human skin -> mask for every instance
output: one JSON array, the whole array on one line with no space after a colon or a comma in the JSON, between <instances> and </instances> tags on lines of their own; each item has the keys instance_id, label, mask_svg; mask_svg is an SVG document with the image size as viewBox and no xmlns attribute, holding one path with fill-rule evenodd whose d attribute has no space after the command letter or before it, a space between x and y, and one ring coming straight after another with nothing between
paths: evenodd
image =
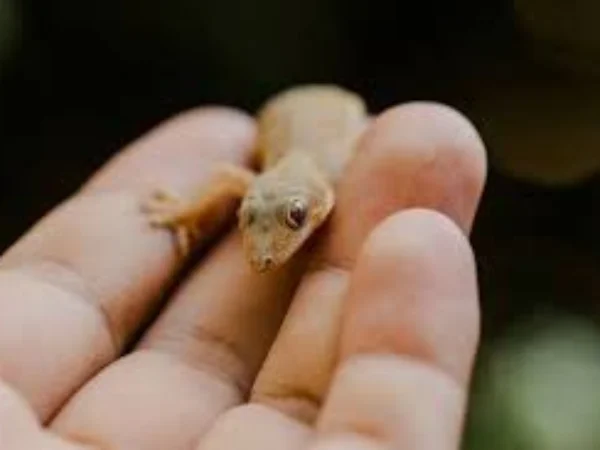
<instances>
[{"instance_id":1,"label":"human skin","mask_svg":"<svg viewBox=\"0 0 600 450\"><path fill-rule=\"evenodd\" d=\"M470 374L480 332L476 270L468 236L485 181L486 167L484 146L470 123L452 109L437 104L415 103L393 107L374 118L360 142L358 152L339 185L335 211L310 248L281 269L263 275L252 271L245 260L238 231L233 229L220 238L211 230L193 268L182 277L182 268L169 231L149 228L138 204L159 184L183 193L210 179L211 167L224 162L247 165L256 131L252 119L240 112L222 108L199 109L175 117L122 151L77 192L28 231L0 260L0 448L36 450L89 449L261 449L362 450L397 448L458 449L464 419ZM227 217L236 205L224 205L220 215Z\"/></svg>"}]
</instances>

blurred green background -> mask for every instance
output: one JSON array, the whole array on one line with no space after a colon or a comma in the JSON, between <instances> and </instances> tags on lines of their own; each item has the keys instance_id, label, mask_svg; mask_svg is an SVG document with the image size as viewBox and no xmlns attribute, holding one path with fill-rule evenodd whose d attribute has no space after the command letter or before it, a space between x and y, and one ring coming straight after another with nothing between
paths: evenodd
<instances>
[{"instance_id":1,"label":"blurred green background","mask_svg":"<svg viewBox=\"0 0 600 450\"><path fill-rule=\"evenodd\" d=\"M477 367L464 446L469 449L600 449L600 341L597 324L600 295L599 183L600 109L600 3L595 0L380 1L370 2L331 0L277 1L111 0L88 2L69 0L0 0L0 248L6 248L25 228L71 192L119 148L170 115L204 103L220 103L253 110L269 95L290 84L320 81L340 83L363 94L373 112L404 100L434 100L448 103L466 114L478 127L489 149L490 176L472 238L479 263L483 317L483 341Z\"/></svg>"}]
</instances>

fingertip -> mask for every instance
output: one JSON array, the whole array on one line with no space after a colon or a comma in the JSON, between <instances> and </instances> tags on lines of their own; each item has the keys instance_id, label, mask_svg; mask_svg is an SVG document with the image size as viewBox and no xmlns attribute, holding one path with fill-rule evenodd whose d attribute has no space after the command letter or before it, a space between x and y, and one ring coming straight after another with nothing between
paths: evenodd
<instances>
[{"instance_id":1,"label":"fingertip","mask_svg":"<svg viewBox=\"0 0 600 450\"><path fill-rule=\"evenodd\" d=\"M212 118L216 120L223 120L233 122L239 122L242 126L253 127L254 125L254 120L251 115L240 109L222 105L215 104L213 105L207 104L205 105L191 108L180 112L167 119L165 123L167 125L180 121L185 123L189 121L194 122L208 118Z\"/></svg>"},{"instance_id":2,"label":"fingertip","mask_svg":"<svg viewBox=\"0 0 600 450\"><path fill-rule=\"evenodd\" d=\"M447 216L434 210L419 208L413 208L393 214L382 221L370 234L364 245L358 260L371 271L386 273L394 271L403 260L409 261L418 271L432 270L431 264L441 255L447 258L452 258L461 263L469 273L474 270L475 264L473 252L468 240L458 225Z\"/></svg>"},{"instance_id":3,"label":"fingertip","mask_svg":"<svg viewBox=\"0 0 600 450\"><path fill-rule=\"evenodd\" d=\"M198 133L197 137L204 138L206 133L210 133L216 139L230 139L241 144L248 144L254 139L256 130L254 117L239 109L220 105L209 105L190 109L179 113L167 120L154 131L157 133L172 128L179 131L186 131L192 135ZM235 151L235 147L223 149ZM207 150L198 147L198 151Z\"/></svg>"},{"instance_id":4,"label":"fingertip","mask_svg":"<svg viewBox=\"0 0 600 450\"><path fill-rule=\"evenodd\" d=\"M191 109L178 114L166 120L150 131L131 143L113 157L84 187L84 191L115 189L142 190L155 189L159 186L167 186L187 190L206 174L207 170L219 160L247 166L251 161L256 132L253 118L244 112L233 108L217 106L208 106Z\"/></svg>"},{"instance_id":5,"label":"fingertip","mask_svg":"<svg viewBox=\"0 0 600 450\"><path fill-rule=\"evenodd\" d=\"M464 116L447 106L430 103L411 103L391 108L375 118L359 142L356 154L339 184L335 209L331 219L324 259L338 266L351 267L362 244L373 227L390 215L407 208L425 208L441 212L453 220L466 234L470 231L480 200L486 177L486 160L484 146L475 129Z\"/></svg>"},{"instance_id":6,"label":"fingertip","mask_svg":"<svg viewBox=\"0 0 600 450\"><path fill-rule=\"evenodd\" d=\"M133 142L129 147L133 147L144 141L149 141L158 136L162 138L180 135L192 140L197 139L201 141L207 138L207 134L215 139L225 139L243 142L253 139L256 131L254 118L242 110L230 107L218 105L207 105L189 109L178 113L166 119L138 140ZM208 149L196 146L195 150L201 152Z\"/></svg>"},{"instance_id":7,"label":"fingertip","mask_svg":"<svg viewBox=\"0 0 600 450\"><path fill-rule=\"evenodd\" d=\"M470 164L471 175L478 179L481 185L484 181L487 168L487 158L484 144L478 132L471 121L459 111L447 105L435 102L416 101L392 107L383 112L374 120L369 135L372 147L384 153L388 153L395 148L402 147L405 151L407 156L411 156L421 162L427 162L442 157L447 152L451 153L451 157Z\"/></svg>"},{"instance_id":8,"label":"fingertip","mask_svg":"<svg viewBox=\"0 0 600 450\"><path fill-rule=\"evenodd\" d=\"M370 234L359 256L350 286L342 339L342 354L348 356L356 353L387 352L410 355L439 367L462 383L467 382L479 337L479 311L475 261L469 242L458 226L443 214L431 210L415 209L394 214L384 221Z\"/></svg>"},{"instance_id":9,"label":"fingertip","mask_svg":"<svg viewBox=\"0 0 600 450\"><path fill-rule=\"evenodd\" d=\"M364 166L363 170L356 170L356 183L361 183L369 192L372 186L384 182L402 184L397 180L405 179L404 185L395 191L391 189L387 197L399 199L409 207L427 207L445 212L465 230L469 230L484 187L487 170L486 154L483 142L472 123L458 111L446 105L429 102L413 102L389 108L376 118L363 138L358 166Z\"/></svg>"}]
</instances>

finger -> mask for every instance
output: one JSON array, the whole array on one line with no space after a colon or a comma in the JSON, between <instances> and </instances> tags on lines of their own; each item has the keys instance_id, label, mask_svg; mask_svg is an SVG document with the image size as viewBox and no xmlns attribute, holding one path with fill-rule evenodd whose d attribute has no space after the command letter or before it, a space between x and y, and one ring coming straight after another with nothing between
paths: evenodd
<instances>
[{"instance_id":1,"label":"finger","mask_svg":"<svg viewBox=\"0 0 600 450\"><path fill-rule=\"evenodd\" d=\"M394 215L379 226L368 239L359 258L348 289L340 341L340 366L317 424L319 439L325 442L347 435L358 435L376 440L385 448L458 449L465 408L467 387L479 334L476 273L473 256L466 238L450 220L431 211L413 210Z\"/></svg>"},{"instance_id":2,"label":"finger","mask_svg":"<svg viewBox=\"0 0 600 450\"><path fill-rule=\"evenodd\" d=\"M485 177L485 170L483 146L472 126L459 115L447 108L433 105L408 105L393 109L378 118L363 142L358 156L341 184L335 214L322 246L317 267L303 279L287 317L260 373L253 391L253 400L273 406L304 422L311 423L319 409L324 395L327 390L336 360L343 296L356 255L366 236L376 224L395 211L414 206L436 209L450 217L465 231L469 230L478 204Z\"/></svg>"},{"instance_id":3,"label":"finger","mask_svg":"<svg viewBox=\"0 0 600 450\"><path fill-rule=\"evenodd\" d=\"M171 188L184 194L209 180L212 163L223 160L241 164L246 160L254 138L252 124L246 116L227 110L203 110L184 115L173 120L131 146L111 162L76 195L48 215L2 257L0 268L0 375L24 395L42 419L46 420L84 381L118 355L140 326L157 308L161 292L171 280L179 266L169 233L149 227L138 206L144 196L157 187Z\"/></svg>"},{"instance_id":4,"label":"finger","mask_svg":"<svg viewBox=\"0 0 600 450\"><path fill-rule=\"evenodd\" d=\"M336 360L343 295L356 254L365 237L376 224L395 211L415 204L439 209L451 217L465 229L469 228L478 203L485 177L483 146L472 126L463 118L448 108L432 105L406 105L391 110L376 119L361 143L357 156L340 185L335 214L320 246L317 265L302 281L281 329L253 388L252 404L234 409L219 419L206 438L208 449L228 449L238 441L251 442L255 440L261 443L254 448L301 448L310 434L310 428L327 390ZM252 424L265 419L265 408L257 408L257 403L271 408L269 426L259 429ZM299 427L304 430L303 439L276 439L294 432ZM453 174L447 170L448 165L454 168Z\"/></svg>"}]
</instances>

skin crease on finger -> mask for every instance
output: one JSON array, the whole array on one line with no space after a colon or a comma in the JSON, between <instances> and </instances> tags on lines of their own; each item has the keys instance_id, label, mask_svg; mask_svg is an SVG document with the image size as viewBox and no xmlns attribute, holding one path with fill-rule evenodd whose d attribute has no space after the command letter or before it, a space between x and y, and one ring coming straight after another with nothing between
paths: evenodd
<instances>
[{"instance_id":1,"label":"skin crease on finger","mask_svg":"<svg viewBox=\"0 0 600 450\"><path fill-rule=\"evenodd\" d=\"M365 237L380 220L397 210L409 206L419 205L438 209L453 218L463 230L469 230L484 179L484 165L480 144L474 132L459 115L445 107L422 104L414 104L392 109L378 118L361 145L370 153L359 157L342 190L339 207L323 235L323 241L318 247L320 262L307 277L313 277L315 272L326 273L331 267L350 268ZM111 387L97 379L91 395L84 389L55 426L62 433L113 444L128 442L135 446L141 431L149 448L184 448L223 411L220 407L200 418L205 424L193 419L194 410L181 410L177 402L186 397L186 404L197 405L207 398L201 383L202 377L167 377L155 385L157 405L149 403L137 412L136 422L140 425L151 423L150 427L132 427L126 422L116 420L113 425L106 427L109 416L117 419L122 403L122 391L118 388L119 380L134 383L151 379L156 372L141 353L138 363L113 369ZM191 372L223 360L206 358L215 348L210 341L196 339L194 335L186 336L185 321L197 324L200 317L211 319L202 328L214 336L214 323L222 324L216 335L235 348L243 344L252 357L251 370L244 369L247 377L257 370L275 333L270 323L268 333L262 334L259 327L240 328L242 313L241 304L227 300L226 290L235 283L224 283L217 296L208 289L201 293L208 301L198 309L198 296L208 280L201 267L191 278L187 290L171 301L166 315L160 319L144 341L144 352L157 352L152 361L164 366L183 363L192 365ZM301 356L295 364L289 364L290 373L318 373L326 380L331 376L331 347L327 343L318 351L308 343L290 339L275 353ZM290 313L277 341L285 341L286 328L293 328L294 317L303 309L314 315L315 301L304 300L305 306ZM283 314L281 304L270 310L255 309L257 316L272 314L276 324ZM238 261L231 268L245 263L240 252L221 251L221 259ZM164 419L181 413L191 415L192 421L166 424ZM333 317L340 312L333 306L321 327L334 327L339 325ZM280 371L262 379L282 380L284 388L294 390L294 385L286 385L286 374ZM91 185L113 190L110 178L97 177ZM241 280L235 288L235 292L252 292L253 285ZM320 399L327 383L317 378L316 398ZM322 333L318 327L311 334L317 337L335 336L335 332ZM173 396L168 384L177 382L181 395ZM311 297L316 299L328 294L319 288L312 291ZM278 357L270 355L272 367L284 367ZM126 177L122 173L115 184L126 183ZM209 298L218 298L220 306L210 304ZM175 431L160 426L179 425ZM356 221L355 216L368 218L365 222ZM222 367L209 370L208 374L220 371ZM272 387L267 384L264 388L268 395ZM298 386L298 392L312 387ZM276 275L269 283L278 283ZM236 246L234 237L228 245ZM299 325L300 336L306 336ZM242 363L248 365L248 360L241 358ZM112 170L120 171L118 163ZM252 341L258 333L259 341ZM221 398L216 404L225 404Z\"/></svg>"}]
</instances>

